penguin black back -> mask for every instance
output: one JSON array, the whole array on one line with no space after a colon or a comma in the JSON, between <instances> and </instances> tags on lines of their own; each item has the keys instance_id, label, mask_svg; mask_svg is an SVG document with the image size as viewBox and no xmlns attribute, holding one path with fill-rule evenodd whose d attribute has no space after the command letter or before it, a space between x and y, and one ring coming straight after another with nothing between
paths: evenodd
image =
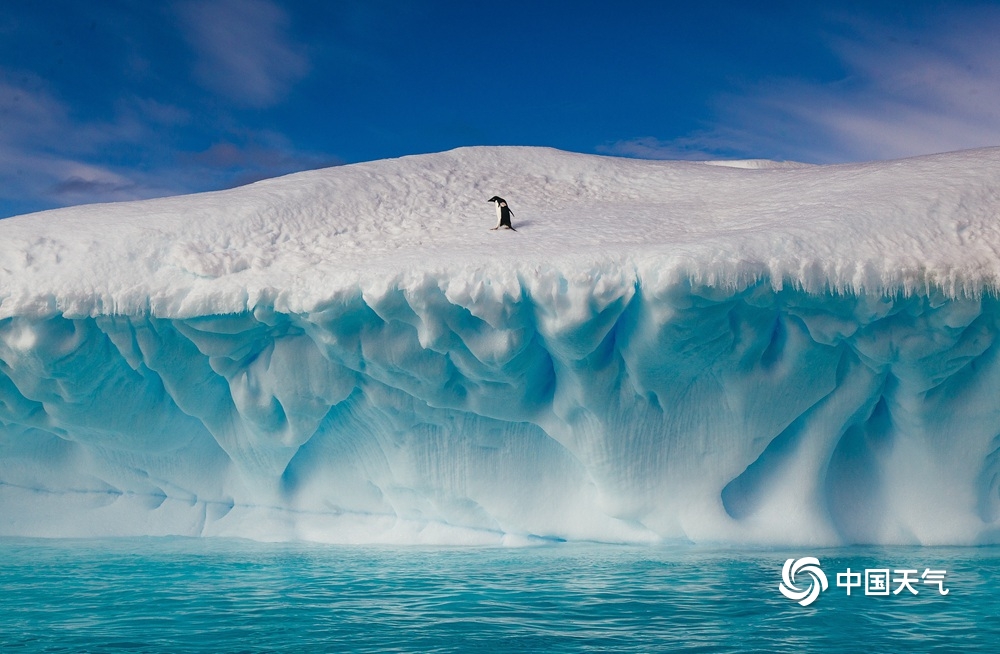
<instances>
[{"instance_id":1,"label":"penguin black back","mask_svg":"<svg viewBox=\"0 0 1000 654\"><path fill-rule=\"evenodd\" d=\"M516 231L512 226L510 220L512 213L506 201L498 196L494 196L487 201L496 203L497 217L498 221L496 226L491 230L496 230L502 227Z\"/></svg>"}]
</instances>

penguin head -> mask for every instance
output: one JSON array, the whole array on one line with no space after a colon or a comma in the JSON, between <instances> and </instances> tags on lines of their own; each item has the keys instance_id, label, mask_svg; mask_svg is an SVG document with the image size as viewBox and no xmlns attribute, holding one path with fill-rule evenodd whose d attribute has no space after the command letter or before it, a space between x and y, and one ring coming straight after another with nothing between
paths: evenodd
<instances>
[{"instance_id":1,"label":"penguin head","mask_svg":"<svg viewBox=\"0 0 1000 654\"><path fill-rule=\"evenodd\" d=\"M505 204L505 200L504 199L499 197L500 196L494 196L487 201L489 202L494 202L498 204Z\"/></svg>"}]
</instances>

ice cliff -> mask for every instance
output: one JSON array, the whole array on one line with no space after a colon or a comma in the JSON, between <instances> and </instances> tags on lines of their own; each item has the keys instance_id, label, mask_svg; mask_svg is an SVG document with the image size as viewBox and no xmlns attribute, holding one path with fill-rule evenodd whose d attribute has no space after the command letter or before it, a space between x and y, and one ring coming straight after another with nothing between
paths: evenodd
<instances>
[{"instance_id":1,"label":"ice cliff","mask_svg":"<svg viewBox=\"0 0 1000 654\"><path fill-rule=\"evenodd\" d=\"M303 173L221 192L140 202L79 207L0 220L0 535L64 536L174 534L354 542L518 543L536 538L625 542L670 541L797 544L880 543L967 544L1000 540L1000 148L858 165L813 166L632 161L531 148L471 148ZM518 232L492 232L494 209L486 200L497 193L509 200Z\"/></svg>"}]
</instances>

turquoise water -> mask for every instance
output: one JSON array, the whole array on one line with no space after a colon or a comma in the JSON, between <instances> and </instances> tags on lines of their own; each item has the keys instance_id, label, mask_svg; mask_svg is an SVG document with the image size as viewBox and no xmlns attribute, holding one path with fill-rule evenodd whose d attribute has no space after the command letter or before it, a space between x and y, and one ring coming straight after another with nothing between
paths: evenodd
<instances>
[{"instance_id":1,"label":"turquoise water","mask_svg":"<svg viewBox=\"0 0 1000 654\"><path fill-rule=\"evenodd\" d=\"M685 652L769 651L810 652L999 650L1000 646L1000 548L850 548L807 551L731 550L690 547L623 547L592 545L557 545L523 549L371 548L257 543L216 539L156 539L81 541L0 539L0 652L456 652L680 651ZM878 568L945 569L945 596L934 585L914 584L919 595L866 596L862 589L836 587L836 573ZM829 578L829 588L809 607L801 607L777 592L784 560L816 555Z\"/></svg>"}]
</instances>

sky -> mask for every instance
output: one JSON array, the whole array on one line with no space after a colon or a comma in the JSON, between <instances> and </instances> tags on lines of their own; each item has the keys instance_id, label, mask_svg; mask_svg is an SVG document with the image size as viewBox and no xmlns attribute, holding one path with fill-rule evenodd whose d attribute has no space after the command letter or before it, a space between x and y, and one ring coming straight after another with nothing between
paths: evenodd
<instances>
[{"instance_id":1,"label":"sky","mask_svg":"<svg viewBox=\"0 0 1000 654\"><path fill-rule=\"evenodd\" d=\"M224 0L126 1L0 0L0 217L77 204L138 199L227 188L302 170L479 145L533 145L586 153L653 159L760 158L822 163L880 160L1000 144L1000 2L857 1L588 1Z\"/></svg>"}]
</instances>

